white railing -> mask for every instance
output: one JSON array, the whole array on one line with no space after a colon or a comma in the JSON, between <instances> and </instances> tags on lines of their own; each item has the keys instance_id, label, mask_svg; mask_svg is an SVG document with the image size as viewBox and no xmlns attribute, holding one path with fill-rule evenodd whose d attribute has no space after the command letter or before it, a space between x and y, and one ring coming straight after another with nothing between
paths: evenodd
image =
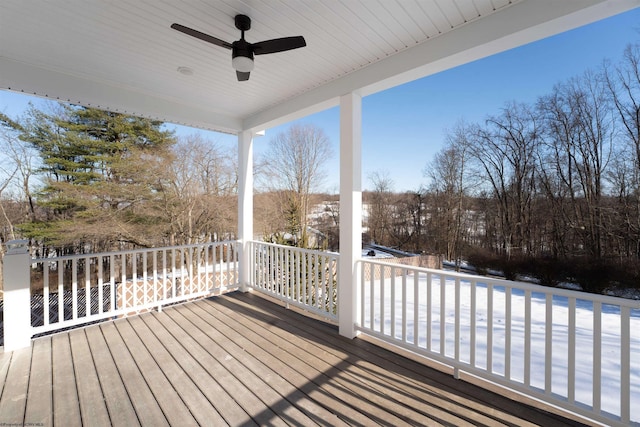
<instances>
[{"instance_id":1,"label":"white railing","mask_svg":"<svg viewBox=\"0 0 640 427\"><path fill-rule=\"evenodd\" d=\"M465 372L607 425L640 424L640 301L605 296L457 273L402 266L377 261L360 261L360 293L361 315L357 326L360 331L422 355L451 367L456 377Z\"/></svg>"},{"instance_id":2,"label":"white railing","mask_svg":"<svg viewBox=\"0 0 640 427\"><path fill-rule=\"evenodd\" d=\"M52 258L33 259L31 265L31 327L34 335L110 318L135 314L151 309L159 309L165 305L214 294L237 288L237 241L222 242L94 254L64 256Z\"/></svg>"},{"instance_id":3,"label":"white railing","mask_svg":"<svg viewBox=\"0 0 640 427\"><path fill-rule=\"evenodd\" d=\"M329 320L337 321L337 295L338 255L330 253L260 242L251 242L251 264L253 268L250 278L250 286L254 289L276 298L288 304L295 305Z\"/></svg>"}]
</instances>

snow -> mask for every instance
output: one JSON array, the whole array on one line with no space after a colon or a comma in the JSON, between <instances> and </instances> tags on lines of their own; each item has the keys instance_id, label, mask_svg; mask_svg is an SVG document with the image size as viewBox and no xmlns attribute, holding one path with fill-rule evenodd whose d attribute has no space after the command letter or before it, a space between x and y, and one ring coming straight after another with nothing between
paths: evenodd
<instances>
[{"instance_id":1,"label":"snow","mask_svg":"<svg viewBox=\"0 0 640 427\"><path fill-rule=\"evenodd\" d=\"M475 334L475 367L522 384L525 378L525 314L526 300L524 290L512 289L510 300L505 287L495 286L491 290L485 285L478 283L476 287ZM444 343L444 356L455 359L455 279L434 275L429 297L427 275L421 272L416 280L413 275L406 276L406 342L439 354ZM561 399L569 399L569 333L570 313L568 297L553 296L551 346L547 343L545 326L546 312L545 294L533 292L531 296L530 385L545 393L545 357L551 358L551 393ZM620 416L620 364L622 348L620 334L621 316L619 306L602 304L602 353L601 405L603 412ZM575 312L576 334L575 402L588 407L593 406L594 304L586 299L577 299ZM389 336L393 322L395 338L401 340L403 331L402 310L403 277L385 279L383 290L376 281L372 308L370 286L365 286L364 327ZM640 422L640 406L632 402L640 402L640 309L631 309L631 422ZM469 281L460 280L460 361L470 365L472 348L471 321L472 287ZM510 374L506 373L505 347L508 337L507 331L508 313L511 317ZM417 343L414 337L414 311L416 296L418 310ZM427 300L432 300L430 320L428 316ZM391 314L392 284L395 314ZM441 315L441 302L444 298L444 310ZM489 300L494 306L490 311ZM512 308L507 309L508 299ZM417 294L413 284L417 282ZM445 333L441 337L441 325ZM446 286L440 286L443 279Z\"/></svg>"}]
</instances>

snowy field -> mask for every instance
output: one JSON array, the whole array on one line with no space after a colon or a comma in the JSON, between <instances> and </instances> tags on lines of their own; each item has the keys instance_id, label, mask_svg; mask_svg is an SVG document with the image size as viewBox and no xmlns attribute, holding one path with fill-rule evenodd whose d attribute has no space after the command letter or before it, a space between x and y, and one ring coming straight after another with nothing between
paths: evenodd
<instances>
[{"instance_id":1,"label":"snowy field","mask_svg":"<svg viewBox=\"0 0 640 427\"><path fill-rule=\"evenodd\" d=\"M460 312L459 361L519 384L527 384L543 393L548 382L552 395L560 400L573 398L580 405L592 408L599 398L602 411L616 416L620 415L621 377L620 373L621 357L624 348L621 342L621 310L618 306L603 304L601 318L601 345L595 351L601 351L601 395L593 398L594 381L599 381L594 373L594 336L594 303L587 300L575 300L575 311L568 297L554 296L552 302L550 335L547 340L546 320L548 316L544 293L532 292L528 299L522 289L509 290L497 285L492 287L479 283L475 287L475 303L472 299L472 287L470 282L461 279L459 290ZM456 280L434 274L430 291L426 274L420 273L417 278L411 275L388 278L382 281L374 281L373 288L368 280L365 287L364 327L400 340L406 334L406 342L426 350L455 360L456 322L455 298ZM631 418L632 424L640 423L640 309L632 309L630 319L631 349L630 360ZM529 330L524 329L528 305L532 325ZM571 374L568 368L571 359L575 359L575 375ZM511 348L509 359L504 358L508 340ZM404 314L402 304L403 287L407 302ZM545 371L546 357L551 361L551 370ZM575 338L575 356L568 350ZM576 333L572 337L570 333L570 325L575 323ZM575 376L575 389L570 386ZM527 352L530 360L526 369ZM470 333L475 328L475 339Z\"/></svg>"}]
</instances>

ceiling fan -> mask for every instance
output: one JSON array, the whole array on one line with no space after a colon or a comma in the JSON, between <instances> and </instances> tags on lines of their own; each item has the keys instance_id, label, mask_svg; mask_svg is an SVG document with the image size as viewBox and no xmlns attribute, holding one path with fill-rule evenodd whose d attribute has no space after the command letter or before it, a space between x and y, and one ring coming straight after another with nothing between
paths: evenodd
<instances>
[{"instance_id":1,"label":"ceiling fan","mask_svg":"<svg viewBox=\"0 0 640 427\"><path fill-rule=\"evenodd\" d=\"M251 72L254 67L254 55L258 55L274 53L300 48L306 46L305 38L301 36L287 37L268 40L255 43L250 43L245 40L244 33L251 28L251 19L245 15L235 15L235 27L241 31L241 38L233 43L229 43L215 37L176 23L171 25L172 28L183 33L224 48L232 50L232 65L236 72L238 81L247 81Z\"/></svg>"}]
</instances>

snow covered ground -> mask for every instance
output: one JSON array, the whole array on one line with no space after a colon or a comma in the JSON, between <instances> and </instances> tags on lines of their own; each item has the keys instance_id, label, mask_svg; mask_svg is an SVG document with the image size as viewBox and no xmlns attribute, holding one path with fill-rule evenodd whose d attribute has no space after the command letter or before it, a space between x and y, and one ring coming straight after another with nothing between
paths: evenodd
<instances>
[{"instance_id":1,"label":"snow covered ground","mask_svg":"<svg viewBox=\"0 0 640 427\"><path fill-rule=\"evenodd\" d=\"M571 312L569 298L553 296L551 339L547 339L545 294L533 292L530 299L531 326L530 340L526 340L525 323L526 298L524 290L512 289L510 299L504 287L494 286L492 290L478 282L475 288L475 310L472 310L472 287L469 281L460 280L460 361L470 365L474 348L475 367L523 384L527 374L531 386L545 392L545 360L551 353L550 387L553 395L562 399L570 399L571 395L569 368ZM405 320L406 342L439 353L443 343L445 356L455 359L455 292L456 284L453 278L443 279L444 287L438 275L434 274L429 297L427 276L422 272L416 280L413 275L406 276L406 308ZM620 405L621 381L620 374L621 356L624 346L621 342L621 314L618 306L603 304L601 319L601 395L595 399L601 399L601 411L618 416L621 410ZM577 299L575 305L575 401L588 407L593 406L594 371L594 305L591 301ZM393 321L395 338L402 339L403 328L402 299L403 277L398 277L383 280L383 289L377 281L372 292L369 286L365 286L365 327L390 336ZM631 423L640 423L640 309L632 309L630 321L631 373ZM526 348L530 348L530 368L528 373L525 366ZM510 360L504 359L507 339L511 342ZM414 336L414 309L417 309L417 342ZM475 347L472 347L472 316L475 321ZM392 286L394 290L394 311L392 314ZM427 302L431 301L430 316ZM373 308L370 302L373 294Z\"/></svg>"}]
</instances>

